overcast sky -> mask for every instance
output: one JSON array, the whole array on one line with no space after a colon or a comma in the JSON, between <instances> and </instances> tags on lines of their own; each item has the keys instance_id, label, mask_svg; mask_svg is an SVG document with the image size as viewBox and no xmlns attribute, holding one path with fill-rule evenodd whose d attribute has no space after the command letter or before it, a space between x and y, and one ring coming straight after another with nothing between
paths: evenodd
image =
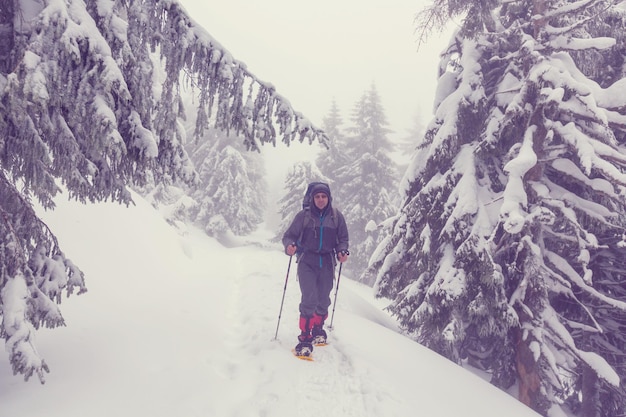
<instances>
[{"instance_id":1,"label":"overcast sky","mask_svg":"<svg viewBox=\"0 0 626 417\"><path fill-rule=\"evenodd\" d=\"M448 40L450 32L434 37L418 50L414 21L415 15L428 0L320 0L307 2L288 0L180 0L188 12L199 23L238 60L247 64L249 70L262 80L273 84L279 93L288 99L296 110L320 127L324 116L328 114L333 98L337 101L345 126L350 125L350 115L357 100L375 83L381 98L389 126L395 132L390 138L405 137L418 116L425 123L430 120L439 54Z\"/></svg>"}]
</instances>

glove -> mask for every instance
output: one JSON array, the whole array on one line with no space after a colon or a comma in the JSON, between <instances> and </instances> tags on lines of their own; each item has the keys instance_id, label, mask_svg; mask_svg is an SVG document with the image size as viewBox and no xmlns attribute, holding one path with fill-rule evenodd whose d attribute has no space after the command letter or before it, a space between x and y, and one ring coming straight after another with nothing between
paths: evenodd
<instances>
[{"instance_id":1,"label":"glove","mask_svg":"<svg viewBox=\"0 0 626 417\"><path fill-rule=\"evenodd\" d=\"M296 253L297 249L297 247L295 243L291 243L293 244L289 244L286 248L285 251L287 255L292 256Z\"/></svg>"},{"instance_id":2,"label":"glove","mask_svg":"<svg viewBox=\"0 0 626 417\"><path fill-rule=\"evenodd\" d=\"M343 250L339 252L338 251L337 257L338 261L342 263L347 261L349 255L349 251L347 250Z\"/></svg>"}]
</instances>

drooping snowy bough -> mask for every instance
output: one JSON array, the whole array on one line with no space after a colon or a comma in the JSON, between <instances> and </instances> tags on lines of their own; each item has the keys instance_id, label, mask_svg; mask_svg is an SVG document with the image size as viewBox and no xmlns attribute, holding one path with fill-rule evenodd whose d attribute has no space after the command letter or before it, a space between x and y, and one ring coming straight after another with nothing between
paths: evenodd
<instances>
[{"instance_id":1,"label":"drooping snowy bough","mask_svg":"<svg viewBox=\"0 0 626 417\"><path fill-rule=\"evenodd\" d=\"M62 292L86 291L82 272L65 257L52 233L38 217L32 203L34 197L46 210L54 207L53 198L64 187L71 197L84 202L108 200L130 203L129 184L143 184L149 181L193 181L195 173L182 145L182 132L178 120L185 114L179 92L183 81L198 91L197 137L211 124L244 137L248 149L257 151L262 144L275 145L278 137L286 146L295 140L326 141L324 133L312 125L268 84L260 81L239 61L195 23L174 0L119 1L113 0L0 0L0 316L0 335L5 339L13 370L27 378L36 373L42 382L48 367L38 354L32 338L34 327L63 325L63 319L57 306Z\"/></svg>"}]
</instances>

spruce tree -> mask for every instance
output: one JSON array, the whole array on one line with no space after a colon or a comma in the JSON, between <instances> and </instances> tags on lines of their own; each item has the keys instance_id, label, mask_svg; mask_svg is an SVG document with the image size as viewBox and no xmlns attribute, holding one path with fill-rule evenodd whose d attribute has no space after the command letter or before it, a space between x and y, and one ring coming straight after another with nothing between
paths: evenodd
<instances>
[{"instance_id":1,"label":"spruce tree","mask_svg":"<svg viewBox=\"0 0 626 417\"><path fill-rule=\"evenodd\" d=\"M269 143L324 139L323 134L292 108L269 84L260 81L241 63L202 29L196 26L176 1L79 1L51 2L5 0L0 3L0 198L0 336L4 338L12 369L26 378L36 374L43 383L48 367L37 351L33 336L34 328L59 326L65 323L57 306L63 293L86 291L82 272L63 253L54 235L36 214L32 201L36 199L45 210L54 208L54 197L65 189L69 197L84 202L111 200L129 204L132 200L127 185L144 185L150 181L194 181L195 173L182 145L182 130L177 119L184 115L179 93L181 72L198 92L196 135L200 137L209 124L244 136L247 149L258 149L261 144Z\"/></svg>"},{"instance_id":2,"label":"spruce tree","mask_svg":"<svg viewBox=\"0 0 626 417\"><path fill-rule=\"evenodd\" d=\"M334 191L339 191L342 185L341 180L338 175L339 170L343 168L348 162L348 157L346 151L346 138L343 131L343 121L339 109L335 100L333 98L329 112L323 119L322 127L328 138L328 149L320 152L315 162L320 171L327 177L332 179Z\"/></svg>"},{"instance_id":3,"label":"spruce tree","mask_svg":"<svg viewBox=\"0 0 626 417\"><path fill-rule=\"evenodd\" d=\"M546 1L492 2L438 2L419 16L425 33L431 25L462 13L466 18L442 55L435 106L436 113L407 172L403 205L393 220L392 235L379 247L370 272L377 274L376 294L394 299L390 307L405 329L418 341L458 363L467 363L491 373L493 383L506 390L517 383L519 399L543 415L556 415L571 410L582 416L616 416L623 410L624 398L617 372L609 365L623 348L623 327L626 302L622 289L624 274L619 257L625 244L626 206L623 196L626 191L626 156L619 142L626 131L626 103L623 80L600 84L575 64L585 55L605 50L603 56L611 56L616 40L593 36L589 26L616 12L608 1Z\"/></svg>"},{"instance_id":4,"label":"spruce tree","mask_svg":"<svg viewBox=\"0 0 626 417\"><path fill-rule=\"evenodd\" d=\"M193 222L204 229L209 235L219 237L232 233L239 236L252 232L262 221L266 202L265 198L267 186L263 178L264 173L258 153L248 153L240 142L228 136L223 131L209 129L198 146L191 146L190 156L198 171L198 182L190 193L198 204L197 210L192 215Z\"/></svg>"},{"instance_id":5,"label":"spruce tree","mask_svg":"<svg viewBox=\"0 0 626 417\"><path fill-rule=\"evenodd\" d=\"M353 124L348 130L346 145L348 161L337 170L335 179L340 185L335 191L340 201L350 234L350 262L345 264L344 268L351 273L354 278L358 279L368 266L368 262L374 248L382 237L379 227L395 210L391 196L396 192L395 165L390 156L393 146L388 137L389 130L381 101L374 83L355 105L351 119Z\"/></svg>"}]
</instances>

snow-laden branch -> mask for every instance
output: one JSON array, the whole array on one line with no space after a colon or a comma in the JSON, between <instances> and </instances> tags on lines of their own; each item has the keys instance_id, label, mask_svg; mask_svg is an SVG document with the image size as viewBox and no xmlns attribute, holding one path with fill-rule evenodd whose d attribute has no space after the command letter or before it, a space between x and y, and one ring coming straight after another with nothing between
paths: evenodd
<instances>
[{"instance_id":1,"label":"snow-laden branch","mask_svg":"<svg viewBox=\"0 0 626 417\"><path fill-rule=\"evenodd\" d=\"M563 26L555 27L549 24L547 24L541 29L552 37L558 37L565 34L570 33L583 26L593 19L596 19L600 10L607 10L614 2L610 0L581 0L572 2L557 2L556 6L544 11L540 14L534 16L533 21L551 22L558 21L572 22ZM572 20L571 16L575 16Z\"/></svg>"},{"instance_id":2,"label":"snow-laden branch","mask_svg":"<svg viewBox=\"0 0 626 417\"><path fill-rule=\"evenodd\" d=\"M504 170L508 175L508 179L506 187L503 194L503 202L500 211L500 216L503 222L504 227L507 232L512 234L519 233L525 224L526 212L528 205L528 198L524 186L524 175L537 164L537 156L533 149L533 141L537 126L531 126L525 131L524 139L516 157L510 161L504 166Z\"/></svg>"},{"instance_id":3,"label":"snow-laden branch","mask_svg":"<svg viewBox=\"0 0 626 417\"><path fill-rule=\"evenodd\" d=\"M593 369L600 378L602 378L612 385L616 387L620 386L620 378L613 368L607 363L605 359L593 352L584 351L578 348L569 332L559 320L554 310L551 308L544 310L542 317L543 321L550 332L546 332L546 335L552 338L560 347L562 352L564 347Z\"/></svg>"},{"instance_id":4,"label":"snow-laden branch","mask_svg":"<svg viewBox=\"0 0 626 417\"><path fill-rule=\"evenodd\" d=\"M30 297L25 278L21 275L17 275L6 282L0 292L0 310L2 318L2 333L6 340L6 349L9 353L14 374L23 374L26 381L34 374L37 375L42 384L45 380L44 373L49 371L48 366L38 353L34 343L34 328L26 319L29 310L28 301Z\"/></svg>"},{"instance_id":5,"label":"snow-laden branch","mask_svg":"<svg viewBox=\"0 0 626 417\"><path fill-rule=\"evenodd\" d=\"M601 293L586 283L583 279L569 264L565 259L555 253L547 250L544 255L551 263L558 267L559 271L563 274L573 283L588 294L603 303L611 306L622 311L626 311L626 303L607 296Z\"/></svg>"},{"instance_id":6,"label":"snow-laden branch","mask_svg":"<svg viewBox=\"0 0 626 417\"><path fill-rule=\"evenodd\" d=\"M618 161L622 164L626 163L626 155L620 152L616 149L589 137L580 131L572 121L564 126L557 122L554 127L563 139L575 149L577 149L578 155L586 174L589 175L592 169L597 169L613 181L618 184L626 187L626 175L607 159Z\"/></svg>"},{"instance_id":7,"label":"snow-laden branch","mask_svg":"<svg viewBox=\"0 0 626 417\"><path fill-rule=\"evenodd\" d=\"M236 133L243 133L250 149L258 149L257 142L275 144L275 140L278 135L282 135L282 142L288 145L295 139L302 141L306 138L310 143L317 139L325 145L328 141L324 132L313 125L300 113L294 110L286 98L277 93L274 86L257 78L244 63L233 58L229 52L181 9L176 1L163 2L161 31L171 36L172 47L165 47L167 61L180 62L187 73L194 80L193 84L200 89L201 102L207 103L207 115L211 117L214 103L218 108L215 117L215 125L226 130L234 129ZM179 37L187 41L181 44L175 42ZM252 112L247 111L251 105Z\"/></svg>"},{"instance_id":8,"label":"snow-laden branch","mask_svg":"<svg viewBox=\"0 0 626 417\"><path fill-rule=\"evenodd\" d=\"M54 207L54 197L64 188L70 196L84 202L111 200L130 203L131 195L127 188L132 183L194 181L197 174L183 147L184 136L178 122L185 114L180 93L182 73L192 77L199 92L198 132L211 124L243 134L250 150L266 143L275 144L278 137L288 146L293 140L326 141L325 133L314 126L268 83L260 80L222 46L191 20L175 0L118 1L114 0L20 0L12 2L11 16L3 16L3 34L11 27L10 42L2 42L11 50L2 59L0 82L0 251L0 286L3 308L0 332L7 340L14 369L29 376L35 373L42 376L43 363L34 348L26 353L31 342L30 327L63 325L63 319L56 305L60 300L62 290L84 292L83 274L62 253L53 235L34 212L30 198L36 198L46 210Z\"/></svg>"}]
</instances>

